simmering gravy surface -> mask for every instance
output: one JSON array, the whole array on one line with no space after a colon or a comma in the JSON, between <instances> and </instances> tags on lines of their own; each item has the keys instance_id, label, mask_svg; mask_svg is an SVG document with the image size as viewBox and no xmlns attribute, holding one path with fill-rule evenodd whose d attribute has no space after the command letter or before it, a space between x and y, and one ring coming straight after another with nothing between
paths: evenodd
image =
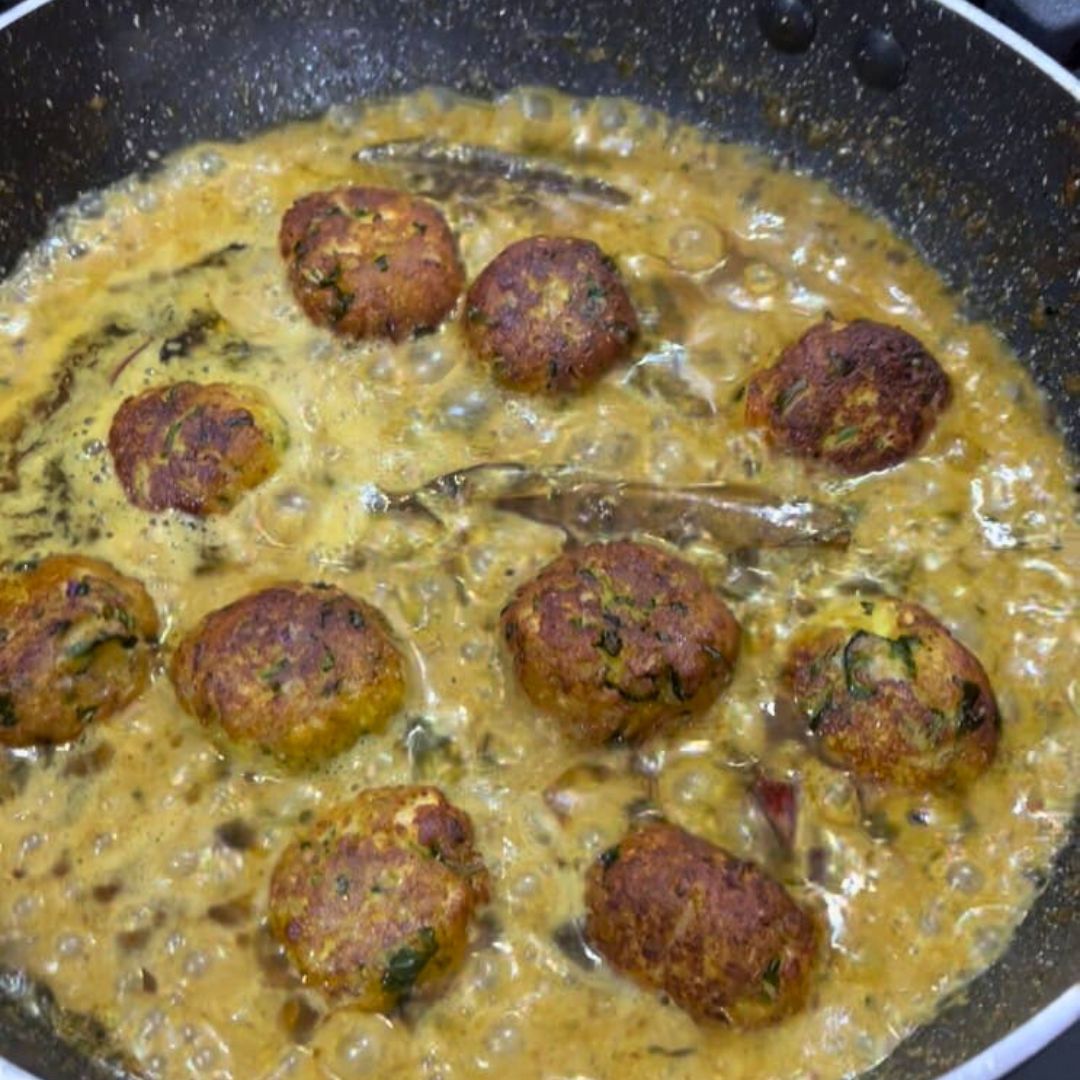
<instances>
[{"instance_id":1,"label":"simmering gravy surface","mask_svg":"<svg viewBox=\"0 0 1080 1080\"><path fill-rule=\"evenodd\" d=\"M411 656L411 696L406 713L319 772L289 773L266 761L224 755L179 707L162 671L139 702L58 750L6 752L0 760L0 965L47 981L64 1007L98 1017L148 1076L208 1078L509 1077L835 1077L868 1068L1002 950L1036 894L1068 827L1078 772L1080 542L1068 456L1029 377L989 327L965 320L943 283L887 228L816 183L625 102L574 100L528 89L489 105L434 92L342 110L234 145L201 145L169 158L155 175L89 197L0 289L0 419L7 419L0 557L10 563L71 549L103 557L146 583L163 616L163 655L205 613L274 580L328 580L382 607ZM561 550L559 531L474 506L442 532L427 522L378 514L378 495L463 465L501 461L577 464L597 474L672 483L734 481L847 507L855 521L850 548L729 553L702 545L686 551L722 590L744 628L735 682L705 717L640 751L575 749L516 690L496 636L497 615L515 587ZM635 361L583 396L562 402L504 394L466 354L456 315L434 334L403 345L343 343L307 323L291 296L275 243L281 214L300 194L344 183L404 187L435 198L457 233L470 280L509 242L539 232L589 237L617 259L644 324ZM335 1008L289 975L261 926L272 864L300 823L366 786L426 779L472 815L494 892L465 966L442 999L392 1018ZM808 1009L776 1027L747 1033L702 1024L602 967L590 971L566 954L566 924L582 915L584 869L627 829L627 808L647 796L672 820L769 867L826 921L830 948ZM865 793L813 756L772 704L791 632L828 597L857 591L897 593L927 606L982 660L996 689L1005 725L997 761L964 797ZM746 378L825 313L895 323L918 336L952 376L955 398L920 455L889 471L846 480L776 455L741 420ZM149 385L182 379L258 384L287 419L292 439L281 470L224 518L141 513L126 503L103 445L119 402ZM557 192L353 155L364 146L432 136L536 156L626 192L625 204L590 189ZM793 858L783 859L746 790L755 762L800 784L800 817ZM27 413L37 399L56 405L47 417ZM440 737L416 739L418 716Z\"/></svg>"}]
</instances>

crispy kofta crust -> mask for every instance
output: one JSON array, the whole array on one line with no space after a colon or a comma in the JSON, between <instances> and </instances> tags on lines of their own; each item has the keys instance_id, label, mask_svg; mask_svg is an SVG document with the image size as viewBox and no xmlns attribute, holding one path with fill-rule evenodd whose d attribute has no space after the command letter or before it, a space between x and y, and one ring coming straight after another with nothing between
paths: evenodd
<instances>
[{"instance_id":1,"label":"crispy kofta crust","mask_svg":"<svg viewBox=\"0 0 1080 1080\"><path fill-rule=\"evenodd\" d=\"M269 903L269 925L307 981L361 1009L386 1010L408 995L431 996L440 991L460 964L466 951L469 923L474 909L488 900L489 878L474 844L471 819L433 787L390 787L364 790L354 801L331 811L285 849L272 875Z\"/></svg>"},{"instance_id":2,"label":"crispy kofta crust","mask_svg":"<svg viewBox=\"0 0 1080 1080\"><path fill-rule=\"evenodd\" d=\"M109 435L109 446L118 478L130 502L147 511L174 509L198 516L226 513L246 491L265 481L278 467L288 440L286 425L267 398L256 388L219 383L205 384L182 382L151 388L125 401L114 416Z\"/></svg>"},{"instance_id":3,"label":"crispy kofta crust","mask_svg":"<svg viewBox=\"0 0 1080 1080\"><path fill-rule=\"evenodd\" d=\"M491 366L497 381L518 391L559 393L584 389L629 355L638 330L638 318L613 261L591 242L575 238L537 236L511 244L484 269L467 293L464 323L472 353Z\"/></svg>"},{"instance_id":4,"label":"crispy kofta crust","mask_svg":"<svg viewBox=\"0 0 1080 1080\"><path fill-rule=\"evenodd\" d=\"M279 235L280 252L287 264L289 279L297 300L313 322L351 339L384 338L399 342L416 333L433 330L452 309L464 285L464 273L454 236L442 214L432 204L395 190L365 187L343 187L302 197L284 214Z\"/></svg>"},{"instance_id":5,"label":"crispy kofta crust","mask_svg":"<svg viewBox=\"0 0 1080 1080\"><path fill-rule=\"evenodd\" d=\"M15 746L64 742L76 737L91 720L102 721L135 699L147 685L159 630L157 612L143 585L100 560L71 555L54 555L21 571L0 577L0 745Z\"/></svg>"},{"instance_id":6,"label":"crispy kofta crust","mask_svg":"<svg viewBox=\"0 0 1080 1080\"><path fill-rule=\"evenodd\" d=\"M598 744L616 738L639 741L682 717L706 708L729 682L739 647L739 628L733 616L695 567L654 547L630 541L590 544L562 555L520 588L503 612L501 624L519 683L533 703L558 718L568 733L586 742Z\"/></svg>"},{"instance_id":7,"label":"crispy kofta crust","mask_svg":"<svg viewBox=\"0 0 1080 1080\"><path fill-rule=\"evenodd\" d=\"M403 703L405 688L404 662L379 611L336 588L289 583L256 592L210 614L183 639L173 658L170 673L180 702L191 714L236 742L265 749L287 763L301 765L324 760L351 746L362 733L381 730Z\"/></svg>"},{"instance_id":8,"label":"crispy kofta crust","mask_svg":"<svg viewBox=\"0 0 1080 1080\"><path fill-rule=\"evenodd\" d=\"M658 822L631 833L592 865L586 879L586 936L608 962L643 986L663 991L696 1019L722 1019L747 1027L770 1022L799 1010L806 1001L819 951L818 927L813 917L795 902L785 889L755 864L738 859L722 849L675 826Z\"/></svg>"},{"instance_id":9,"label":"crispy kofta crust","mask_svg":"<svg viewBox=\"0 0 1080 1080\"><path fill-rule=\"evenodd\" d=\"M920 447L951 398L950 381L935 359L915 337L898 328L860 319L849 324L824 322L813 327L783 352L776 364L752 377L747 392L746 416L749 424L766 427L772 440L786 452L803 458L819 459L847 474L858 474L889 467L903 461Z\"/></svg>"},{"instance_id":10,"label":"crispy kofta crust","mask_svg":"<svg viewBox=\"0 0 1080 1080\"><path fill-rule=\"evenodd\" d=\"M861 777L915 790L966 786L993 761L1000 733L1000 717L990 682L979 661L921 606L891 598L862 601L861 618L851 616L842 626L830 626L796 636L784 675L785 684L826 756Z\"/></svg>"}]
</instances>

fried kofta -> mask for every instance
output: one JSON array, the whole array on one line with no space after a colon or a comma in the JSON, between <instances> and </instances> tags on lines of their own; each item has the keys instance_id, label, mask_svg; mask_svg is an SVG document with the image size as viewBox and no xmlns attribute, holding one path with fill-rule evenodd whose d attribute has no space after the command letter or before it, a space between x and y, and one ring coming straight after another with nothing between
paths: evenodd
<instances>
[{"instance_id":1,"label":"fried kofta","mask_svg":"<svg viewBox=\"0 0 1080 1080\"><path fill-rule=\"evenodd\" d=\"M695 567L652 546L630 541L586 545L562 555L520 588L502 613L501 624L519 683L534 705L556 717L568 734L597 745L615 739L638 741L711 704L730 680L739 645L739 628L732 614Z\"/></svg>"},{"instance_id":2,"label":"fried kofta","mask_svg":"<svg viewBox=\"0 0 1080 1080\"><path fill-rule=\"evenodd\" d=\"M583 390L628 356L638 332L638 318L613 261L591 242L577 238L536 236L512 244L495 257L472 284L466 298L464 324L470 348L477 358L490 366L497 381L510 389L527 392L563 393Z\"/></svg>"},{"instance_id":3,"label":"fried kofta","mask_svg":"<svg viewBox=\"0 0 1080 1080\"><path fill-rule=\"evenodd\" d=\"M201 384L187 381L151 388L125 401L114 416L109 435L109 446L118 478L131 504L148 511L173 509L201 517L229 512L245 492L261 484L276 471L288 442L287 425L263 393L255 388L221 383Z\"/></svg>"},{"instance_id":4,"label":"fried kofta","mask_svg":"<svg viewBox=\"0 0 1080 1080\"><path fill-rule=\"evenodd\" d=\"M332 586L292 583L266 588L209 614L183 639L173 658L170 673L180 702L187 711L234 743L266 751L290 765L315 764L342 752L364 733L380 731L404 703L406 666L380 611Z\"/></svg>"},{"instance_id":5,"label":"fried kofta","mask_svg":"<svg viewBox=\"0 0 1080 1080\"><path fill-rule=\"evenodd\" d=\"M950 380L936 360L915 337L898 328L860 319L849 324L827 321L816 325L783 351L776 364L752 377L747 390L746 417L751 425L765 427L771 440L786 453L827 463L841 472L854 475L884 469L902 462L920 447L951 398Z\"/></svg>"},{"instance_id":6,"label":"fried kofta","mask_svg":"<svg viewBox=\"0 0 1080 1080\"><path fill-rule=\"evenodd\" d=\"M395 190L370 187L343 187L302 197L284 214L279 235L280 252L287 264L290 283L300 305L315 324L352 339L385 338L397 342L437 327L454 305L464 285L464 271L453 234L441 213L430 203Z\"/></svg>"},{"instance_id":7,"label":"fried kofta","mask_svg":"<svg viewBox=\"0 0 1080 1080\"><path fill-rule=\"evenodd\" d=\"M603 853L586 875L586 938L612 966L645 987L661 990L696 1019L726 1020L743 1028L769 1023L799 1010L807 1000L820 946L816 921L783 887L754 863L743 861L703 839L667 823L653 823L629 834L615 847Z\"/></svg>"},{"instance_id":8,"label":"fried kofta","mask_svg":"<svg viewBox=\"0 0 1080 1080\"><path fill-rule=\"evenodd\" d=\"M964 786L984 771L994 757L1000 733L1000 717L989 680L979 661L936 619L917 604L886 597L838 604L795 638L784 674L785 685L826 757L860 777L914 790Z\"/></svg>"},{"instance_id":9,"label":"fried kofta","mask_svg":"<svg viewBox=\"0 0 1080 1080\"><path fill-rule=\"evenodd\" d=\"M306 981L362 1010L386 1011L406 997L428 998L440 992L464 959L471 917L476 907L488 901L489 881L483 862L473 845L473 827L468 815L448 802L436 787L406 786L364 790L350 803L332 810L283 852L270 879L269 925Z\"/></svg>"},{"instance_id":10,"label":"fried kofta","mask_svg":"<svg viewBox=\"0 0 1080 1080\"><path fill-rule=\"evenodd\" d=\"M118 572L105 561L73 555L54 555L0 578L0 745L14 747L65 742L78 736L89 722L104 720L134 700L146 686L160 628L153 602L141 583Z\"/></svg>"}]
</instances>

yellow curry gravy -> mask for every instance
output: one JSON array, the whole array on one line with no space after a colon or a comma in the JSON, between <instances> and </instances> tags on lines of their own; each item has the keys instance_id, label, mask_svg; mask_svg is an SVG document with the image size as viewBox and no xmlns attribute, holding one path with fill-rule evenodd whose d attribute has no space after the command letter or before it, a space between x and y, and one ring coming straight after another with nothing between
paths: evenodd
<instances>
[{"instance_id":1,"label":"yellow curry gravy","mask_svg":"<svg viewBox=\"0 0 1080 1080\"><path fill-rule=\"evenodd\" d=\"M64 1008L98 1017L147 1076L216 1078L511 1077L832 1077L867 1069L1001 951L1034 897L1067 830L1076 786L1080 676L1075 598L1080 548L1067 454L1030 379L991 329L965 320L939 279L889 230L818 184L622 101L581 101L529 89L488 105L433 92L342 110L235 145L200 145L169 158L156 174L83 199L57 232L0 289L0 365L6 438L0 557L9 563L77 548L144 580L162 614L165 653L205 612L278 579L329 580L382 607L411 654L411 697L405 714L319 772L291 775L268 763L224 755L179 707L163 673L136 704L57 751L6 752L0 770L0 964L48 982ZM474 506L446 525L378 513L380 494L474 462L576 463L594 473L673 483L735 480L843 506L855 517L851 548L726 553L700 544L687 552L725 593L744 629L734 685L704 718L640 751L575 749L516 692L497 643L496 617L513 588L561 550L560 531ZM298 195L343 183L409 187L435 197L457 233L470 280L508 242L539 232L586 236L617 258L644 324L636 362L565 403L502 393L466 355L457 321L409 344L347 344L308 324L292 299L275 245L280 216ZM473 817L495 894L462 972L440 1001L390 1017L332 1008L284 967L262 925L270 868L298 825L365 785L431 780ZM681 1011L575 954L571 924L582 912L585 867L626 829L629 811L649 807L734 851L763 861L825 920L829 950L809 1008L775 1028L747 1033L694 1023ZM996 764L964 797L858 793L847 776L813 758L773 701L777 674L793 629L829 596L894 592L924 604L982 659L998 694L1005 728ZM951 375L956 397L919 456L890 471L846 480L776 456L741 420L747 376L827 312L896 324L920 337ZM179 379L242 381L263 387L288 421L292 440L282 470L226 516L203 522L172 513L149 515L127 505L103 447L119 402L150 384ZM558 192L355 155L361 147L432 136L537 156L626 192L622 203L595 186ZM800 814L793 855L785 857L746 792L756 762L799 783Z\"/></svg>"}]
</instances>

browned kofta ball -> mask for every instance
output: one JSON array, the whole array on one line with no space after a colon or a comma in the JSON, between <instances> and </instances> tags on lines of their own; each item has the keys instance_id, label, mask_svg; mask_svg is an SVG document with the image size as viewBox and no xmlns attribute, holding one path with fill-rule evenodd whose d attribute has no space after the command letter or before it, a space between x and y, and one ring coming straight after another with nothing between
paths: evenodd
<instances>
[{"instance_id":1,"label":"browned kofta ball","mask_svg":"<svg viewBox=\"0 0 1080 1080\"><path fill-rule=\"evenodd\" d=\"M135 699L147 685L159 630L157 612L143 585L100 560L73 555L54 555L0 578L0 745L15 746L64 742L76 737L91 720L104 720Z\"/></svg>"},{"instance_id":2,"label":"browned kofta ball","mask_svg":"<svg viewBox=\"0 0 1080 1080\"><path fill-rule=\"evenodd\" d=\"M311 321L353 339L380 338L401 341L415 334L433 330L452 309L464 285L464 271L453 234L441 213L429 202L395 190L370 187L342 187L301 197L285 214L281 224L279 243L294 294Z\"/></svg>"},{"instance_id":3,"label":"browned kofta ball","mask_svg":"<svg viewBox=\"0 0 1080 1080\"><path fill-rule=\"evenodd\" d=\"M131 504L148 511L178 510L201 517L228 512L246 492L260 484L275 472L289 441L286 424L263 393L252 387L219 383L201 384L187 381L151 388L125 401L114 416L109 435L109 446L118 478Z\"/></svg>"},{"instance_id":4,"label":"browned kofta ball","mask_svg":"<svg viewBox=\"0 0 1080 1080\"><path fill-rule=\"evenodd\" d=\"M480 360L490 365L498 382L517 391L558 393L583 390L628 356L638 332L638 318L613 261L592 242L576 238L536 236L509 245L480 273L466 296L464 326L471 349Z\"/></svg>"},{"instance_id":5,"label":"browned kofta ball","mask_svg":"<svg viewBox=\"0 0 1080 1080\"><path fill-rule=\"evenodd\" d=\"M807 999L820 948L817 922L784 888L756 864L739 859L718 846L668 823L653 823L629 834L615 847L603 853L588 871L586 882L586 937L611 965L645 987L666 992L674 1002L697 1019L726 1020L743 1028L769 1023L799 1010Z\"/></svg>"},{"instance_id":6,"label":"browned kofta ball","mask_svg":"<svg viewBox=\"0 0 1080 1080\"><path fill-rule=\"evenodd\" d=\"M520 588L502 613L501 625L520 685L533 703L556 717L568 733L588 743L599 744L618 738L635 742L712 703L730 679L739 648L739 628L732 614L694 566L653 546L630 541L590 544L563 554Z\"/></svg>"},{"instance_id":7,"label":"browned kofta ball","mask_svg":"<svg viewBox=\"0 0 1080 1080\"><path fill-rule=\"evenodd\" d=\"M785 452L800 457L820 460L847 474L860 474L896 465L918 450L951 398L950 380L936 360L915 337L896 327L862 319L848 324L826 321L812 327L798 341L786 348L773 366L756 374L749 383L745 411L749 424L766 428L772 441Z\"/></svg>"},{"instance_id":8,"label":"browned kofta ball","mask_svg":"<svg viewBox=\"0 0 1080 1080\"><path fill-rule=\"evenodd\" d=\"M173 658L170 672L179 700L187 711L235 742L269 752L288 764L305 765L325 760L352 745L361 734L380 731L402 705L405 692L405 665L380 612L333 586L292 583L265 588L209 614L182 641Z\"/></svg>"},{"instance_id":9,"label":"browned kofta ball","mask_svg":"<svg viewBox=\"0 0 1080 1080\"><path fill-rule=\"evenodd\" d=\"M1000 718L990 682L979 661L934 617L917 604L887 597L835 604L795 637L784 675L785 684L826 756L861 777L915 790L963 786L984 771L994 757L1000 733Z\"/></svg>"},{"instance_id":10,"label":"browned kofta ball","mask_svg":"<svg viewBox=\"0 0 1080 1080\"><path fill-rule=\"evenodd\" d=\"M365 789L351 802L332 810L288 846L275 867L270 884L269 925L306 981L357 1008L385 1012L406 997L431 997L443 989L464 958L472 913L488 899L489 878L474 844L471 819L431 786Z\"/></svg>"}]
</instances>

